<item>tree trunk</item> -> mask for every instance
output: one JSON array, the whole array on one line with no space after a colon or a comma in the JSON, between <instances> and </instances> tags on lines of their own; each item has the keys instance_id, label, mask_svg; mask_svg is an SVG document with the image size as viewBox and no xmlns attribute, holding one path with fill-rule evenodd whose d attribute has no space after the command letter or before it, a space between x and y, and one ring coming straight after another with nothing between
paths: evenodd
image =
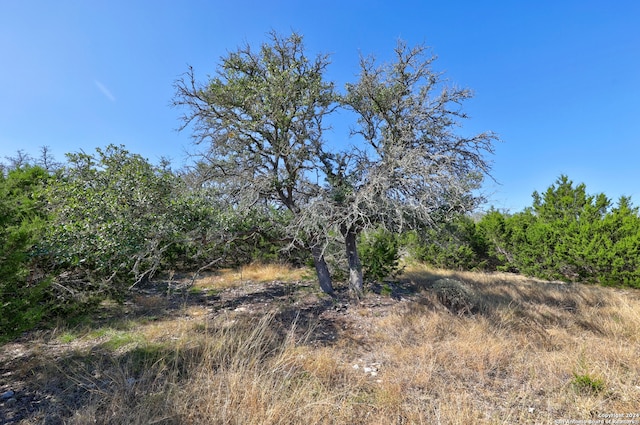
<instances>
[{"instance_id":1,"label":"tree trunk","mask_svg":"<svg viewBox=\"0 0 640 425\"><path fill-rule=\"evenodd\" d=\"M312 246L311 251L312 255L319 282L321 289L327 294L334 296L334 290L332 286L332 282L329 270L326 262L323 255L322 250L319 246Z\"/></svg>"},{"instance_id":2,"label":"tree trunk","mask_svg":"<svg viewBox=\"0 0 640 425\"><path fill-rule=\"evenodd\" d=\"M343 229L343 234L345 238L345 243L349 269L349 287L359 298L363 293L363 277L362 268L357 249L357 240L358 232L352 227L348 229Z\"/></svg>"}]
</instances>

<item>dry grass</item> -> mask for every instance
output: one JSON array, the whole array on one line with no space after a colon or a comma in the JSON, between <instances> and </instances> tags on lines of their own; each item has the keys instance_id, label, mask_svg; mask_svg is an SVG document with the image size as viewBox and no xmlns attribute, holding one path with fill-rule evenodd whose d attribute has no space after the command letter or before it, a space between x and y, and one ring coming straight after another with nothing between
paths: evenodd
<instances>
[{"instance_id":1,"label":"dry grass","mask_svg":"<svg viewBox=\"0 0 640 425\"><path fill-rule=\"evenodd\" d=\"M237 269L223 269L204 276L195 282L195 288L219 290L238 287L248 282L254 282L261 283L277 281L288 282L296 282L308 278L312 275L309 269L293 268L285 264L276 263L272 264L253 263Z\"/></svg>"},{"instance_id":2,"label":"dry grass","mask_svg":"<svg viewBox=\"0 0 640 425\"><path fill-rule=\"evenodd\" d=\"M313 318L292 320L287 313L307 311L290 298L274 301L260 312L244 313L232 310L212 312L202 306L186 306L180 316L142 324L128 331L137 335L128 346L119 348L115 363L106 361L65 373L78 383L90 383L90 397L66 422L72 424L102 423L117 424L463 424L538 424L601 419L603 414L638 414L640 409L640 291L554 283L505 274L456 273L413 266L404 274L405 286L414 289L400 300L369 293L362 302L342 309L328 305ZM435 280L445 277L461 280L477 297L478 308L472 313L455 314L442 305L430 287ZM299 272L263 266L243 270L243 279L273 281ZM332 329L334 339L317 338L328 329ZM211 282L200 282L201 287L210 287ZM326 301L318 294L316 304ZM223 289L230 279L221 279Z\"/></svg>"}]
</instances>

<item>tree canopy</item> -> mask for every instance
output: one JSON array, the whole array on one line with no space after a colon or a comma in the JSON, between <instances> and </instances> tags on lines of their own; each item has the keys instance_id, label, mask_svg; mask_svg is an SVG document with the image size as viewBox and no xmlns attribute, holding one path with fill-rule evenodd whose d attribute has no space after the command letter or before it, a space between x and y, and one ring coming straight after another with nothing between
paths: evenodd
<instances>
[{"instance_id":1,"label":"tree canopy","mask_svg":"<svg viewBox=\"0 0 640 425\"><path fill-rule=\"evenodd\" d=\"M423 45L411 49L402 42L397 45L394 62L380 65L373 57L361 58L359 79L339 94L334 84L324 80L329 58L321 54L312 59L307 57L302 36L295 33L286 38L271 32L269 41L256 50L247 45L221 58L214 76L204 83L197 83L192 67L176 84L175 106L184 107L183 130L191 125L195 141L205 146L200 159L207 165L208 175L223 192L236 197L238 206L246 208L263 201L287 209L294 215L286 234L294 245L311 249L322 288L329 293L333 291L323 252L329 238L336 234L342 235L349 263L351 288L358 293L362 292L363 279L357 248L357 237L365 229L382 226L397 230L447 219L454 212L467 211L477 205L478 197L473 194L490 168L483 155L491 152L496 136L489 132L467 137L458 136L456 129L467 116L461 110L461 103L472 95L469 90L448 87L440 74L431 69L434 58ZM352 111L356 117L351 135L363 139L340 151L325 140L325 117L341 108Z\"/></svg>"}]
</instances>

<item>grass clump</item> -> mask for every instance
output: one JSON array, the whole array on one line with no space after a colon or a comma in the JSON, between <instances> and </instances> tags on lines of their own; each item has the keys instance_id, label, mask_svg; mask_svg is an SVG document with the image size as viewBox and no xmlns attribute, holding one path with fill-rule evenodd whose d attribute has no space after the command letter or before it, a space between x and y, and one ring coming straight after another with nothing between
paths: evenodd
<instances>
[{"instance_id":1,"label":"grass clump","mask_svg":"<svg viewBox=\"0 0 640 425\"><path fill-rule=\"evenodd\" d=\"M443 278L434 282L432 289L435 293L439 301L452 312L459 315L470 314L477 310L477 300L471 289L458 280L450 278Z\"/></svg>"},{"instance_id":2,"label":"grass clump","mask_svg":"<svg viewBox=\"0 0 640 425\"><path fill-rule=\"evenodd\" d=\"M78 335L74 333L70 332L65 332L63 333L57 337L58 341L63 344L67 344L72 342L78 339Z\"/></svg>"},{"instance_id":3,"label":"grass clump","mask_svg":"<svg viewBox=\"0 0 640 425\"><path fill-rule=\"evenodd\" d=\"M142 341L140 336L130 332L115 331L107 333L108 339L102 346L110 350L117 350L130 344L136 343Z\"/></svg>"},{"instance_id":4,"label":"grass clump","mask_svg":"<svg viewBox=\"0 0 640 425\"><path fill-rule=\"evenodd\" d=\"M580 374L574 373L574 377L571 381L571 384L575 391L579 393L596 394L602 392L605 388L605 384L604 380L592 376L588 374Z\"/></svg>"}]
</instances>

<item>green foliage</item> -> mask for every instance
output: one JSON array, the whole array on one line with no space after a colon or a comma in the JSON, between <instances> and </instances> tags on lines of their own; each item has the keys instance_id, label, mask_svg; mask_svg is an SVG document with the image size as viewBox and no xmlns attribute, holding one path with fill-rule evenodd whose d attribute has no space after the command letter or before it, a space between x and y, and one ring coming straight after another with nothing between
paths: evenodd
<instances>
[{"instance_id":1,"label":"green foliage","mask_svg":"<svg viewBox=\"0 0 640 425\"><path fill-rule=\"evenodd\" d=\"M476 222L466 215L437 227L404 235L404 241L411 256L434 266L453 269L477 269L509 271L542 278L597 283L606 285L640 287L640 218L638 208L633 207L629 198L622 197L614 207L604 194L588 195L584 184L575 185L567 176L562 176L543 193L533 192L533 206L511 215L492 209Z\"/></svg>"},{"instance_id":2,"label":"green foliage","mask_svg":"<svg viewBox=\"0 0 640 425\"><path fill-rule=\"evenodd\" d=\"M38 269L32 257L34 248L45 219L44 209L39 197L40 190L49 179L47 172L39 167L25 165L9 171L6 177L0 173L0 339L12 336L31 327L41 319L46 308L43 302L50 281Z\"/></svg>"},{"instance_id":3,"label":"green foliage","mask_svg":"<svg viewBox=\"0 0 640 425\"><path fill-rule=\"evenodd\" d=\"M493 269L505 271L516 271L511 269L511 265L512 257L510 252L504 250L502 246L506 238L511 236L511 231L510 222L507 221L508 216L492 208L476 223L476 235L481 238L483 242L488 263L488 269Z\"/></svg>"},{"instance_id":4,"label":"green foliage","mask_svg":"<svg viewBox=\"0 0 640 425\"><path fill-rule=\"evenodd\" d=\"M400 257L398 237L392 233L383 229L379 229L362 234L358 246L359 255L363 265L364 276L366 280L380 281L386 278L395 276L400 270L399 263Z\"/></svg>"},{"instance_id":5,"label":"green foliage","mask_svg":"<svg viewBox=\"0 0 640 425\"><path fill-rule=\"evenodd\" d=\"M501 262L499 268L542 278L599 283L607 285L640 287L640 219L637 208L633 207L629 198L622 197L614 208L604 194L587 195L585 184L575 186L566 176L562 176L541 195L535 192L533 206L522 212L509 216L493 211L486 215L478 224L487 242L489 251Z\"/></svg>"},{"instance_id":6,"label":"green foliage","mask_svg":"<svg viewBox=\"0 0 640 425\"><path fill-rule=\"evenodd\" d=\"M292 244L281 235L290 218L289 212L268 207L241 212L220 200L219 193L211 187L188 184L188 179L174 174L166 165L154 166L138 155L129 153L121 146L108 146L92 155L84 153L67 154L68 163L52 175L43 168L21 165L0 176L0 327L1 337L12 335L32 327L44 318L56 316L70 317L87 312L89 307L108 297L121 301L128 288L162 270L196 269L204 265L239 265L256 261L305 261L305 257L285 248Z\"/></svg>"},{"instance_id":7,"label":"green foliage","mask_svg":"<svg viewBox=\"0 0 640 425\"><path fill-rule=\"evenodd\" d=\"M169 261L175 261L181 252L175 248L187 240L186 235L199 229L201 217L207 214L198 200L184 191L181 181L167 169L154 166L138 155L131 154L123 148L111 145L104 150L98 148L96 156L83 153L68 154L68 164L61 176L47 190L48 206L51 212L51 224L42 242L45 257L49 260L51 269L57 272L59 285L65 289L59 294L62 300L89 302L104 296L121 297L126 289L135 282L151 276Z\"/></svg>"},{"instance_id":8,"label":"green foliage","mask_svg":"<svg viewBox=\"0 0 640 425\"><path fill-rule=\"evenodd\" d=\"M306 253L299 250L289 249L292 239L286 237L286 229L291 219L291 214L288 210L271 207L257 208L255 207L240 214L236 213L233 217L230 230L231 237L227 255L229 265L237 266L256 262L286 262L297 265L304 264L307 258Z\"/></svg>"},{"instance_id":9,"label":"green foliage","mask_svg":"<svg viewBox=\"0 0 640 425\"><path fill-rule=\"evenodd\" d=\"M602 392L605 388L605 384L604 380L590 376L589 374L578 374L574 373L574 377L571 381L571 385L577 393L581 393L596 394Z\"/></svg>"},{"instance_id":10,"label":"green foliage","mask_svg":"<svg viewBox=\"0 0 640 425\"><path fill-rule=\"evenodd\" d=\"M488 257L487 242L472 218L466 215L462 215L435 228L428 228L418 232L413 232L404 237L411 256L417 260L431 265L435 267L460 270L486 269L495 262Z\"/></svg>"},{"instance_id":11,"label":"green foliage","mask_svg":"<svg viewBox=\"0 0 640 425\"><path fill-rule=\"evenodd\" d=\"M629 198L622 197L617 204L598 224L597 232L589 239L583 241L585 255L590 261L590 267L596 274L596 280L600 283L607 285L640 287L640 220L637 207L633 207Z\"/></svg>"}]
</instances>

